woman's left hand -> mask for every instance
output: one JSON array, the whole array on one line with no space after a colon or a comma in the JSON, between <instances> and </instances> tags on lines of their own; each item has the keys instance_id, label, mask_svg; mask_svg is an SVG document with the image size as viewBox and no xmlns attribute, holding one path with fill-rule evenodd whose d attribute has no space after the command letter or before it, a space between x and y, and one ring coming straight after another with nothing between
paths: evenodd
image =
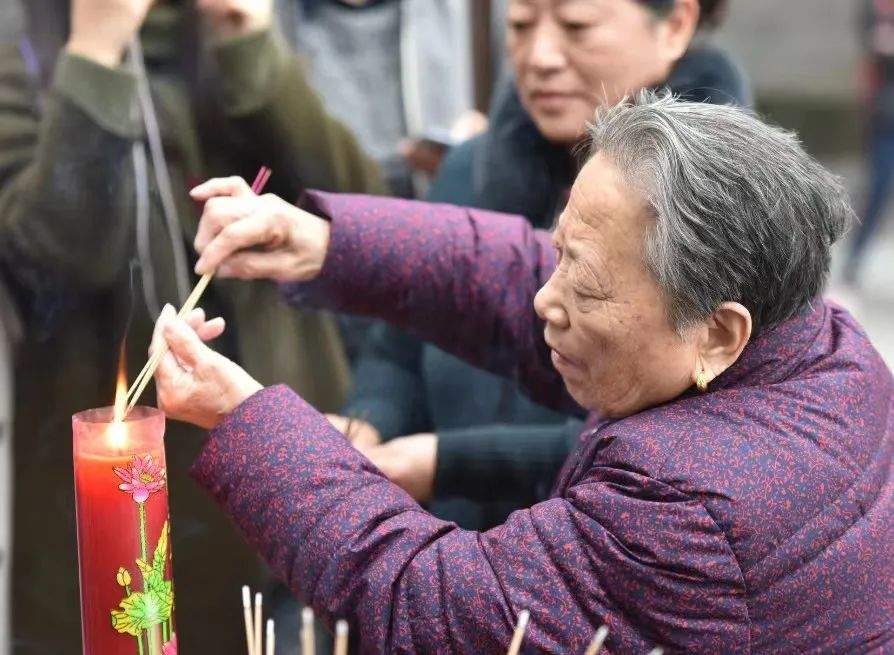
<instances>
[{"instance_id":1,"label":"woman's left hand","mask_svg":"<svg viewBox=\"0 0 894 655\"><path fill-rule=\"evenodd\" d=\"M155 374L159 408L169 417L209 429L214 427L244 401L263 387L240 367L204 344L202 340L218 336L223 330L222 324L212 328L213 321L196 326L196 321L187 322L177 317L174 307L167 305L161 315L155 327L150 354L166 343L168 350L162 358Z\"/></svg>"},{"instance_id":2,"label":"woman's left hand","mask_svg":"<svg viewBox=\"0 0 894 655\"><path fill-rule=\"evenodd\" d=\"M225 39L234 38L269 28L273 22L274 0L198 0L198 8L208 21L218 38Z\"/></svg>"}]
</instances>

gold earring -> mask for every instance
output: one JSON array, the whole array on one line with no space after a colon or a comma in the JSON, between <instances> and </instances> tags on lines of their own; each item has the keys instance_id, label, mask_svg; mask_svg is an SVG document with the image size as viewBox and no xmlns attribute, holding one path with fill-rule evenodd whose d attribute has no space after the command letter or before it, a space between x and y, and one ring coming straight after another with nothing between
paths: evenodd
<instances>
[{"instance_id":1,"label":"gold earring","mask_svg":"<svg viewBox=\"0 0 894 655\"><path fill-rule=\"evenodd\" d=\"M700 372L696 376L696 386L701 393L707 391L710 380L707 372L702 368Z\"/></svg>"}]
</instances>

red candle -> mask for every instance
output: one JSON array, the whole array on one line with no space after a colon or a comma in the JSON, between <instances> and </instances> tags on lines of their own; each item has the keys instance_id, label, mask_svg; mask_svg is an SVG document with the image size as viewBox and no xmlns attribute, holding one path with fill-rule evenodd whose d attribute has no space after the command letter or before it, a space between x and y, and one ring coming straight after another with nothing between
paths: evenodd
<instances>
[{"instance_id":1,"label":"red candle","mask_svg":"<svg viewBox=\"0 0 894 655\"><path fill-rule=\"evenodd\" d=\"M124 420L115 420L115 409L109 407L85 411L73 416L73 441L81 599L83 650L86 655L176 655L167 480L163 439L165 424L164 414L155 408L135 407Z\"/></svg>"}]
</instances>

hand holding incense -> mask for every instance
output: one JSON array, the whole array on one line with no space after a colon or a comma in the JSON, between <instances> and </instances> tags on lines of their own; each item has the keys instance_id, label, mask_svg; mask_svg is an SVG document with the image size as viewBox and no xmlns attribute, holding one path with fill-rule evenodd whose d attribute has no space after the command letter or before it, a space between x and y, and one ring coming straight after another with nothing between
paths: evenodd
<instances>
[{"instance_id":1,"label":"hand holding incense","mask_svg":"<svg viewBox=\"0 0 894 655\"><path fill-rule=\"evenodd\" d=\"M127 407L128 412L134 407L154 374L161 360L167 352L167 346L162 346L154 352L133 383L127 393L128 402ZM203 275L178 313L179 318L186 318L195 308L215 273L211 272ZM251 188L252 193L257 194L261 192L269 179L271 172L269 168L262 167L259 172Z\"/></svg>"}]
</instances>

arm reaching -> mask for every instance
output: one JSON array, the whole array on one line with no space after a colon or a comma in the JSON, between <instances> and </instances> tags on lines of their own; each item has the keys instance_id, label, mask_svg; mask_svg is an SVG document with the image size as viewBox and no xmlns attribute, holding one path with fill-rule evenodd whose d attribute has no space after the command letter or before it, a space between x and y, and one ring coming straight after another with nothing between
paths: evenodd
<instances>
[{"instance_id":1,"label":"arm reaching","mask_svg":"<svg viewBox=\"0 0 894 655\"><path fill-rule=\"evenodd\" d=\"M562 496L513 514L506 524L486 533L467 532L425 513L409 496L389 482L314 410L284 387L259 391L214 429L192 472L196 479L217 500L282 579L329 622L345 617L360 630L362 652L503 652L508 645L519 610L530 609L532 618L525 644L538 652L582 652L599 623L610 626L609 646L613 652L644 652L657 643L688 652L745 652L750 639L743 580L722 532L699 503L657 480L629 471L595 465ZM256 462L250 470L239 462Z\"/></svg>"},{"instance_id":2,"label":"arm reaching","mask_svg":"<svg viewBox=\"0 0 894 655\"><path fill-rule=\"evenodd\" d=\"M548 233L534 230L522 217L438 204L360 196L308 192L305 212L273 196L256 197L241 178L210 180L192 191L193 198L206 203L196 242L200 257L195 271L247 279L270 278L286 283L285 294L292 302L323 306L338 311L381 318L482 368L517 379L539 404L579 413L580 409L570 398L559 375L552 366L542 334L544 326L533 310L534 295L555 268L555 257Z\"/></svg>"},{"instance_id":3,"label":"arm reaching","mask_svg":"<svg viewBox=\"0 0 894 655\"><path fill-rule=\"evenodd\" d=\"M324 417L284 386L263 390L245 372L200 342L218 335L223 327L200 316L184 323L168 305L157 327L152 346L169 345L156 374L160 405L167 414L213 429L192 471L198 482L216 499L281 578L328 620L344 617L360 628L363 652L452 652L500 652L508 642L519 611L529 609L533 618L527 641L537 652L581 651L597 625L605 623L612 629L611 647L618 652L640 652L655 643L689 652L744 652L750 640L744 581L726 537L700 502L656 478L606 462L591 461L571 478L562 495L511 516L505 524L486 533L467 532L431 516L364 458Z\"/></svg>"}]
</instances>

